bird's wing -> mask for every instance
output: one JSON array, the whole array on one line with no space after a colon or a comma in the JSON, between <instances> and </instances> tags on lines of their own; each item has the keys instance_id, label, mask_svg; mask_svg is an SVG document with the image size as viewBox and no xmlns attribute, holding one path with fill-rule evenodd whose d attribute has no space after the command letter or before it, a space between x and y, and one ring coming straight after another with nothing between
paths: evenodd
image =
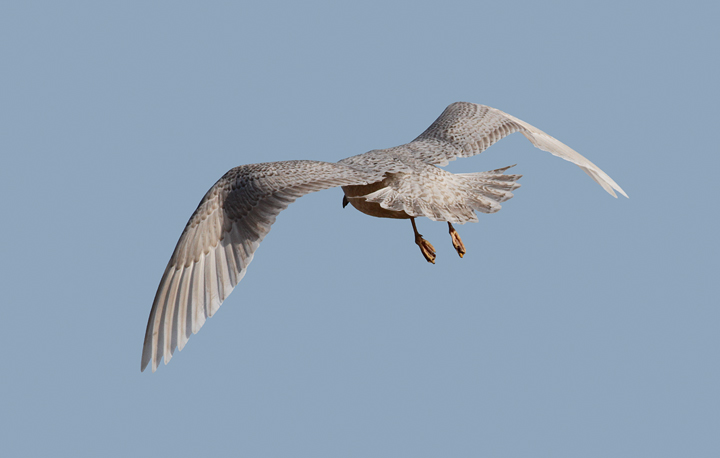
<instances>
[{"instance_id":1,"label":"bird's wing","mask_svg":"<svg viewBox=\"0 0 720 458\"><path fill-rule=\"evenodd\" d=\"M593 163L563 143L529 124L499 110L487 106L464 102L457 102L448 106L440 116L429 128L413 141L403 146L416 157L429 163L442 166L459 157L469 157L480 153L499 140L515 132L521 132L536 147L577 165L610 194L617 198L614 190L627 197L627 195L614 180Z\"/></svg>"},{"instance_id":2,"label":"bird's wing","mask_svg":"<svg viewBox=\"0 0 720 458\"><path fill-rule=\"evenodd\" d=\"M403 150L401 146L387 149L374 150L361 154L342 159L339 163L350 167L370 173L379 174L388 174L404 172L412 173L415 169L408 163L408 158L411 162L417 159L409 156L407 151Z\"/></svg>"},{"instance_id":3,"label":"bird's wing","mask_svg":"<svg viewBox=\"0 0 720 458\"><path fill-rule=\"evenodd\" d=\"M167 365L176 347L182 350L191 333L197 333L208 317L212 316L244 275L257 247L269 231L278 214L297 198L309 193L337 186L365 184L381 180L383 175L359 171L346 165L312 161L288 161L245 165L230 170L208 191L186 225L163 275L154 300L147 325L142 356L141 371L151 362L154 372L163 356Z\"/></svg>"}]
</instances>

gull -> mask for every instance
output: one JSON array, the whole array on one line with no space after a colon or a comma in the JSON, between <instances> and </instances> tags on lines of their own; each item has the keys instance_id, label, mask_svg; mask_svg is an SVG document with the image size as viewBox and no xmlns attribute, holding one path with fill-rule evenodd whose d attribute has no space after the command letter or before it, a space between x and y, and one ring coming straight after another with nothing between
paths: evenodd
<instances>
[{"instance_id":1,"label":"gull","mask_svg":"<svg viewBox=\"0 0 720 458\"><path fill-rule=\"evenodd\" d=\"M350 204L362 213L379 218L410 219L415 241L427 262L435 263L436 250L417 230L415 218L422 216L447 223L453 246L461 258L467 252L452 223L478 222L475 212L496 213L503 202L511 198L521 175L504 174L511 166L485 172L452 174L440 168L456 158L475 156L511 133L520 132L536 147L575 164L615 198L615 190L627 198L626 193L601 169L571 148L531 125L497 109L473 103L457 102L448 106L433 124L412 142L403 145L369 152L344 159L336 163L302 160L260 163L233 168L217 181L204 196L185 227L161 279L148 320L142 353L141 372L151 361L153 373L163 357L166 365L177 349L182 350L191 335L198 332L208 318L213 315L245 274L257 248L269 231L278 214L297 198L312 192L339 186L344 190L343 207Z\"/></svg>"}]
</instances>

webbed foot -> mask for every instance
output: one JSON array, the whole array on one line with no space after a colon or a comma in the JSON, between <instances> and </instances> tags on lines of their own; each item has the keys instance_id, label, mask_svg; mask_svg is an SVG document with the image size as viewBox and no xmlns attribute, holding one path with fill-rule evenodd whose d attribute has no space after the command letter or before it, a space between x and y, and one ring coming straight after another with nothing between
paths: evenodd
<instances>
[{"instance_id":1,"label":"webbed foot","mask_svg":"<svg viewBox=\"0 0 720 458\"><path fill-rule=\"evenodd\" d=\"M432 244L423 238L421 234L417 230L415 223L414 218L411 218L411 221L413 228L415 236L415 243L419 246L421 251L423 255L427 261L433 264L435 263L436 253L434 248Z\"/></svg>"},{"instance_id":2,"label":"webbed foot","mask_svg":"<svg viewBox=\"0 0 720 458\"><path fill-rule=\"evenodd\" d=\"M453 245L457 252L460 257L462 258L466 252L464 245L459 235L452 225L448 221L449 231Z\"/></svg>"}]
</instances>

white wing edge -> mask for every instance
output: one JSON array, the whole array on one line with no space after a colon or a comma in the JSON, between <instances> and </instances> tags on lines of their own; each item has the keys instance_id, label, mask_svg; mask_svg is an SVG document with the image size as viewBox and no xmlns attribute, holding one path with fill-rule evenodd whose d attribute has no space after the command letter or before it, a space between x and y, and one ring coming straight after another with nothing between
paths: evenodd
<instances>
[{"instance_id":1,"label":"white wing edge","mask_svg":"<svg viewBox=\"0 0 720 458\"><path fill-rule=\"evenodd\" d=\"M511 120L520 127L520 132L536 147L577 165L605 190L614 197L618 198L614 191L618 192L627 198L629 198L623 189L609 176L598 167L586 158L568 146L551 136L531 125L513 116L492 107L486 107L492 111Z\"/></svg>"}]
</instances>

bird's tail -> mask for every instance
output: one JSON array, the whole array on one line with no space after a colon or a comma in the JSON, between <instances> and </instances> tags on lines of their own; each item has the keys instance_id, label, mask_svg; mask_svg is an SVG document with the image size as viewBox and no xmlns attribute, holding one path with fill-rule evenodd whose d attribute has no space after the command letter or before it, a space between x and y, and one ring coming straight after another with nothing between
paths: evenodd
<instances>
[{"instance_id":1,"label":"bird's tail","mask_svg":"<svg viewBox=\"0 0 720 458\"><path fill-rule=\"evenodd\" d=\"M486 213L493 213L501 209L500 203L508 200L513 197L512 191L522 186L517 181L523 175L507 175L503 173L514 165L485 172L475 173L454 174L461 179L466 196L465 203L474 210Z\"/></svg>"},{"instance_id":2,"label":"bird's tail","mask_svg":"<svg viewBox=\"0 0 720 458\"><path fill-rule=\"evenodd\" d=\"M460 174L444 173L445 181L439 189L433 180L421 175L414 176L415 187L426 187L430 198L422 193L403 190L406 177L402 174L393 174L382 182L383 186L379 189L366 195L352 198L361 198L372 203L377 203L384 209L401 212L412 217L424 216L435 221L445 221L456 223L477 222L478 220L473 210L488 213L497 212L501 207L500 203L513 197L512 191L520 186L517 181L522 175L505 175L504 172L512 166L485 172Z\"/></svg>"}]
</instances>

